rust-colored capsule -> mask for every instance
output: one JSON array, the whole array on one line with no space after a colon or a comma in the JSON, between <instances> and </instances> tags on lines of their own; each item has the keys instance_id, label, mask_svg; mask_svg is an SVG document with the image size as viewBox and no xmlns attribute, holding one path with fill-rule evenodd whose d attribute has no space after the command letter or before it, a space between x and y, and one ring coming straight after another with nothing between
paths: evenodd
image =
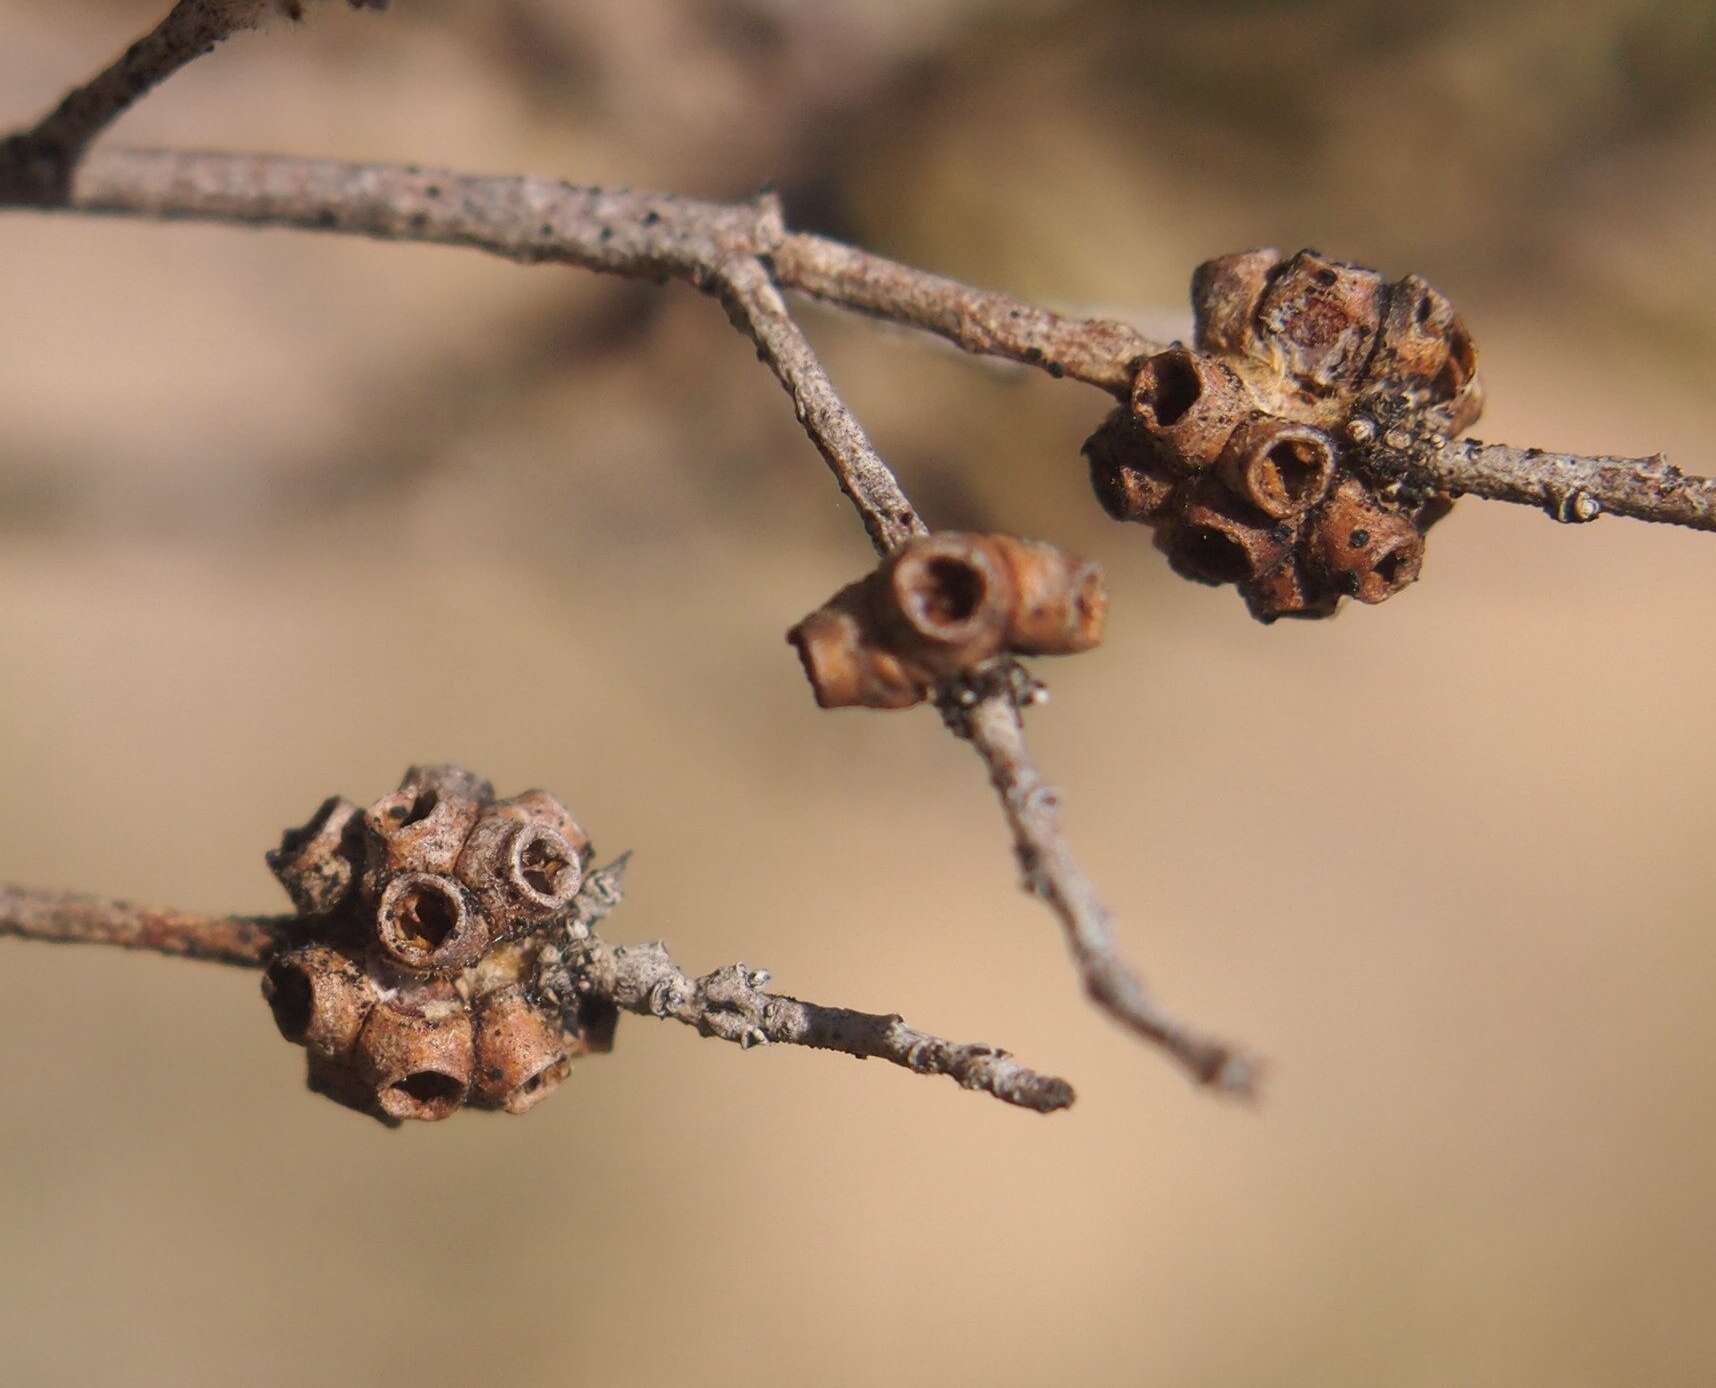
<instances>
[{"instance_id":1,"label":"rust-colored capsule","mask_svg":"<svg viewBox=\"0 0 1716 1388\"><path fill-rule=\"evenodd\" d=\"M374 802L364 814L367 852L366 889L373 895L380 893L392 875L409 872L450 874L465 841L492 792L488 783L455 766L412 767L396 791Z\"/></svg>"},{"instance_id":2,"label":"rust-colored capsule","mask_svg":"<svg viewBox=\"0 0 1716 1388\"><path fill-rule=\"evenodd\" d=\"M262 977L262 990L281 1033L288 1041L305 1046L309 1052L329 1059L349 1054L378 995L374 984L352 958L322 945L310 945L283 953L270 962Z\"/></svg>"},{"instance_id":3,"label":"rust-colored capsule","mask_svg":"<svg viewBox=\"0 0 1716 1388\"><path fill-rule=\"evenodd\" d=\"M1168 506L1180 477L1162 458L1154 442L1127 406L1113 410L1082 447L1088 462L1093 490L1106 511L1116 520L1142 522L1157 516Z\"/></svg>"},{"instance_id":4,"label":"rust-colored capsule","mask_svg":"<svg viewBox=\"0 0 1716 1388\"><path fill-rule=\"evenodd\" d=\"M1297 534L1292 522L1257 518L1212 477L1195 488L1173 526L1160 538L1177 572L1208 584L1246 583L1274 569L1286 555Z\"/></svg>"},{"instance_id":5,"label":"rust-colored capsule","mask_svg":"<svg viewBox=\"0 0 1716 1388\"><path fill-rule=\"evenodd\" d=\"M587 863L592 851L590 838L564 805L553 795L543 789L532 789L495 803L491 808L496 811L514 816L522 822L539 824L560 834L574 849L580 864Z\"/></svg>"},{"instance_id":6,"label":"rust-colored capsule","mask_svg":"<svg viewBox=\"0 0 1716 1388\"><path fill-rule=\"evenodd\" d=\"M1270 416L1255 415L1236 429L1217 467L1227 488L1267 516L1278 520L1300 515L1320 502L1332 483L1337 466L1334 445L1323 431Z\"/></svg>"},{"instance_id":7,"label":"rust-colored capsule","mask_svg":"<svg viewBox=\"0 0 1716 1388\"><path fill-rule=\"evenodd\" d=\"M1420 573L1424 546L1423 537L1407 517L1378 506L1355 479L1345 479L1309 527L1304 558L1315 580L1368 604L1381 603L1414 581Z\"/></svg>"},{"instance_id":8,"label":"rust-colored capsule","mask_svg":"<svg viewBox=\"0 0 1716 1388\"><path fill-rule=\"evenodd\" d=\"M826 708L860 706L884 709L906 708L922 701L927 692L924 682L905 667L895 654L875 647L873 636L858 613L842 601L861 585L852 585L827 606L806 617L787 633L787 639L796 649L819 706Z\"/></svg>"},{"instance_id":9,"label":"rust-colored capsule","mask_svg":"<svg viewBox=\"0 0 1716 1388\"><path fill-rule=\"evenodd\" d=\"M1254 322L1271 274L1281 262L1281 253L1275 248L1262 248L1214 258L1199 265L1193 275L1191 296L1195 319L1197 346L1205 352L1250 353L1254 346Z\"/></svg>"},{"instance_id":10,"label":"rust-colored capsule","mask_svg":"<svg viewBox=\"0 0 1716 1388\"><path fill-rule=\"evenodd\" d=\"M473 1032L468 1010L451 985L444 984L379 1002L368 1017L356 1045L357 1070L369 1087L375 1106L389 1118L433 1121L448 1117L463 1104L471 1082L474 1064Z\"/></svg>"},{"instance_id":11,"label":"rust-colored capsule","mask_svg":"<svg viewBox=\"0 0 1716 1388\"><path fill-rule=\"evenodd\" d=\"M1275 275L1264 294L1258 313L1258 332L1264 351L1279 357L1283 371L1319 395L1356 387L1381 327L1385 285L1377 272L1324 257L1308 249L1293 256Z\"/></svg>"},{"instance_id":12,"label":"rust-colored capsule","mask_svg":"<svg viewBox=\"0 0 1716 1388\"><path fill-rule=\"evenodd\" d=\"M997 535L991 539L1009 569L1016 598L1005 636L1006 649L1022 654L1073 654L1094 648L1101 642L1108 606L1101 565L1067 554L1053 545Z\"/></svg>"},{"instance_id":13,"label":"rust-colored capsule","mask_svg":"<svg viewBox=\"0 0 1716 1388\"><path fill-rule=\"evenodd\" d=\"M471 1102L517 1114L524 1113L548 1096L570 1072L571 1064L565 1039L558 1023L532 1004L517 986L500 989L481 998L474 1009L475 1066Z\"/></svg>"},{"instance_id":14,"label":"rust-colored capsule","mask_svg":"<svg viewBox=\"0 0 1716 1388\"><path fill-rule=\"evenodd\" d=\"M490 926L465 886L455 878L424 872L408 872L393 877L383 893L376 914L376 939L383 952L397 965L412 972L443 974L467 967L487 949L491 939Z\"/></svg>"},{"instance_id":15,"label":"rust-colored capsule","mask_svg":"<svg viewBox=\"0 0 1716 1388\"><path fill-rule=\"evenodd\" d=\"M1164 451L1188 470L1206 469L1217 460L1235 427L1254 409L1254 402L1233 368L1220 358L1176 346L1143 361L1133 382L1132 409L1139 423Z\"/></svg>"},{"instance_id":16,"label":"rust-colored capsule","mask_svg":"<svg viewBox=\"0 0 1716 1388\"><path fill-rule=\"evenodd\" d=\"M576 847L558 830L523 816L511 807L493 806L478 820L459 857L455 871L459 881L468 887L489 927L491 939L504 939L530 925L548 920L570 904L582 883L581 859Z\"/></svg>"},{"instance_id":17,"label":"rust-colored capsule","mask_svg":"<svg viewBox=\"0 0 1716 1388\"><path fill-rule=\"evenodd\" d=\"M279 847L266 853L267 864L288 893L299 913L305 915L328 915L344 902L351 891L362 859L360 811L357 806L338 796L327 799L304 826L285 832Z\"/></svg>"},{"instance_id":18,"label":"rust-colored capsule","mask_svg":"<svg viewBox=\"0 0 1716 1388\"><path fill-rule=\"evenodd\" d=\"M1016 595L1009 569L989 537L961 532L938 532L903 545L878 571L871 595L878 621L888 645L898 656L933 679L948 678L1001 653Z\"/></svg>"},{"instance_id":19,"label":"rust-colored capsule","mask_svg":"<svg viewBox=\"0 0 1716 1388\"><path fill-rule=\"evenodd\" d=\"M1294 557L1290 555L1274 569L1241 586L1240 590L1253 616L1266 624L1285 617L1316 619L1333 615L1339 605L1339 594L1318 589L1308 579Z\"/></svg>"},{"instance_id":20,"label":"rust-colored capsule","mask_svg":"<svg viewBox=\"0 0 1716 1388\"><path fill-rule=\"evenodd\" d=\"M1452 400L1476 374L1476 352L1469 333L1448 299L1415 273L1389 285L1389 304L1368 376L1374 382L1423 383L1433 403Z\"/></svg>"}]
</instances>

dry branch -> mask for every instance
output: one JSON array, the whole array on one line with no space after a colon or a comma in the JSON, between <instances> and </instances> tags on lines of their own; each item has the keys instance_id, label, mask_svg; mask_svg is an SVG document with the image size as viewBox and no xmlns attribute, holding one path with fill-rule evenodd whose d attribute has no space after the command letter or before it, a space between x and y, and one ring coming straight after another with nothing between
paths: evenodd
<instances>
[{"instance_id":1,"label":"dry branch","mask_svg":"<svg viewBox=\"0 0 1716 1388\"><path fill-rule=\"evenodd\" d=\"M694 981L674 964L660 943L628 947L609 945L593 928L621 902L625 860L589 873L567 917L557 924L577 943L560 954L559 987L567 994L604 999L639 1015L673 1018L708 1036L750 1046L762 1041L840 1052L859 1058L881 1058L920 1074L949 1076L967 1088L984 1091L1012 1105L1047 1113L1070 1106L1076 1096L1067 1081L1033 1072L993 1046L956 1043L910 1028L897 1015L874 1015L763 992L767 973L732 964ZM260 969L289 941L298 918L221 917L143 908L128 903L0 884L0 934L50 942L103 944Z\"/></svg>"}]
</instances>

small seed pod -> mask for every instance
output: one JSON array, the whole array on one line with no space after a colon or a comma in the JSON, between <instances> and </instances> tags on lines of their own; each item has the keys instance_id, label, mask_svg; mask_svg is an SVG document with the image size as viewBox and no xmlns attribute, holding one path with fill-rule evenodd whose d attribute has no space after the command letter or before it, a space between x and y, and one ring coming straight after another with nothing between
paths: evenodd
<instances>
[{"instance_id":1,"label":"small seed pod","mask_svg":"<svg viewBox=\"0 0 1716 1388\"><path fill-rule=\"evenodd\" d=\"M279 847L266 853L267 864L287 891L299 913L308 916L329 915L348 898L362 861L361 824L359 807L339 797L329 797L304 826L285 832Z\"/></svg>"},{"instance_id":2,"label":"small seed pod","mask_svg":"<svg viewBox=\"0 0 1716 1388\"><path fill-rule=\"evenodd\" d=\"M824 708L859 706L895 710L915 705L925 697L925 685L892 653L877 647L867 624L868 588L860 583L842 591L829 605L806 617L787 633L787 640L794 645L819 705Z\"/></svg>"},{"instance_id":3,"label":"small seed pod","mask_svg":"<svg viewBox=\"0 0 1716 1388\"><path fill-rule=\"evenodd\" d=\"M1268 573L1241 586L1240 590L1253 616L1265 624L1284 617L1321 618L1334 614L1339 602L1340 594L1317 589L1306 576L1294 556L1289 555L1284 562Z\"/></svg>"},{"instance_id":4,"label":"small seed pod","mask_svg":"<svg viewBox=\"0 0 1716 1388\"><path fill-rule=\"evenodd\" d=\"M1201 351L1249 354L1254 346L1254 322L1271 274L1281 262L1280 252L1274 248L1264 248L1219 257L1202 263L1192 275L1192 301L1196 326L1196 343Z\"/></svg>"},{"instance_id":5,"label":"small seed pod","mask_svg":"<svg viewBox=\"0 0 1716 1388\"><path fill-rule=\"evenodd\" d=\"M375 1107L391 1119L439 1120L448 1117L462 1105L472 1081L474 1054L471 1020L464 1004L448 983L383 1000L371 1012L356 1043L357 1072L368 1086Z\"/></svg>"},{"instance_id":6,"label":"small seed pod","mask_svg":"<svg viewBox=\"0 0 1716 1388\"><path fill-rule=\"evenodd\" d=\"M1287 554L1297 534L1293 522L1260 519L1227 491L1214 477L1196 485L1172 528L1161 539L1177 572L1196 580L1213 584L1250 582L1275 568Z\"/></svg>"},{"instance_id":7,"label":"small seed pod","mask_svg":"<svg viewBox=\"0 0 1716 1388\"><path fill-rule=\"evenodd\" d=\"M1301 251L1280 268L1265 292L1258 313L1258 333L1265 350L1278 357L1284 372L1318 395L1356 388L1383 321L1384 285L1381 276L1368 269L1329 259L1311 251Z\"/></svg>"},{"instance_id":8,"label":"small seed pod","mask_svg":"<svg viewBox=\"0 0 1716 1388\"><path fill-rule=\"evenodd\" d=\"M1180 477L1162 458L1154 441L1126 406L1112 412L1084 444L1083 452L1088 461L1092 487L1105 510L1116 520L1142 522L1157 516L1168 506Z\"/></svg>"},{"instance_id":9,"label":"small seed pod","mask_svg":"<svg viewBox=\"0 0 1716 1388\"><path fill-rule=\"evenodd\" d=\"M934 679L948 678L1000 654L1016 597L1009 569L988 537L960 532L939 532L904 545L879 569L871 595L879 624L902 659Z\"/></svg>"},{"instance_id":10,"label":"small seed pod","mask_svg":"<svg viewBox=\"0 0 1716 1388\"><path fill-rule=\"evenodd\" d=\"M1368 604L1381 603L1414 581L1419 575L1423 554L1423 537L1407 517L1379 506L1355 479L1344 480L1312 523L1306 539L1305 560L1313 579Z\"/></svg>"},{"instance_id":11,"label":"small seed pod","mask_svg":"<svg viewBox=\"0 0 1716 1388\"><path fill-rule=\"evenodd\" d=\"M475 1065L471 1102L517 1114L523 1114L551 1093L571 1070L570 1058L559 1024L530 1003L521 988L514 986L493 992L480 999L474 1011Z\"/></svg>"},{"instance_id":12,"label":"small seed pod","mask_svg":"<svg viewBox=\"0 0 1716 1388\"><path fill-rule=\"evenodd\" d=\"M313 1054L331 1059L348 1055L378 997L375 985L354 960L342 953L318 944L285 952L272 960L263 974L262 989L281 1034L289 1041L303 1046Z\"/></svg>"},{"instance_id":13,"label":"small seed pod","mask_svg":"<svg viewBox=\"0 0 1716 1388\"><path fill-rule=\"evenodd\" d=\"M1234 369L1219 358L1177 346L1144 360L1133 382L1132 409L1140 424L1168 455L1188 470L1204 469L1216 462L1235 427L1254 409L1254 403Z\"/></svg>"},{"instance_id":14,"label":"small seed pod","mask_svg":"<svg viewBox=\"0 0 1716 1388\"><path fill-rule=\"evenodd\" d=\"M1435 402L1452 400L1476 373L1476 354L1470 335L1448 299L1418 275L1409 275L1389 286L1389 304L1368 376L1372 381L1402 384L1421 383Z\"/></svg>"},{"instance_id":15,"label":"small seed pod","mask_svg":"<svg viewBox=\"0 0 1716 1388\"><path fill-rule=\"evenodd\" d=\"M1091 649L1101 643L1108 605L1101 565L1069 555L1052 545L996 535L992 541L1010 572L1016 597L1005 637L1007 649L1022 654L1072 654Z\"/></svg>"},{"instance_id":16,"label":"small seed pod","mask_svg":"<svg viewBox=\"0 0 1716 1388\"><path fill-rule=\"evenodd\" d=\"M587 863L592 853L591 840L564 805L554 796L542 789L532 789L497 803L491 808L516 816L523 822L539 824L560 834L572 847L580 864Z\"/></svg>"},{"instance_id":17,"label":"small seed pod","mask_svg":"<svg viewBox=\"0 0 1716 1388\"><path fill-rule=\"evenodd\" d=\"M456 766L412 767L397 790L373 803L364 815L367 854L365 888L373 897L384 889L389 878L398 873L450 873L462 847L493 791L489 784Z\"/></svg>"},{"instance_id":18,"label":"small seed pod","mask_svg":"<svg viewBox=\"0 0 1716 1388\"><path fill-rule=\"evenodd\" d=\"M491 940L491 928L464 885L454 878L425 872L408 872L392 877L383 893L376 913L376 942L391 962L414 973L446 974L470 965L486 950Z\"/></svg>"},{"instance_id":19,"label":"small seed pod","mask_svg":"<svg viewBox=\"0 0 1716 1388\"><path fill-rule=\"evenodd\" d=\"M578 850L559 831L529 818L517 806L491 806L476 823L458 859L455 873L474 897L494 939L504 939L533 924L544 922L571 904L583 880Z\"/></svg>"},{"instance_id":20,"label":"small seed pod","mask_svg":"<svg viewBox=\"0 0 1716 1388\"><path fill-rule=\"evenodd\" d=\"M1258 414L1236 429L1218 465L1218 472L1228 489L1270 518L1284 519L1302 514L1320 502L1334 479L1337 464L1334 447L1328 436L1316 428Z\"/></svg>"}]
</instances>

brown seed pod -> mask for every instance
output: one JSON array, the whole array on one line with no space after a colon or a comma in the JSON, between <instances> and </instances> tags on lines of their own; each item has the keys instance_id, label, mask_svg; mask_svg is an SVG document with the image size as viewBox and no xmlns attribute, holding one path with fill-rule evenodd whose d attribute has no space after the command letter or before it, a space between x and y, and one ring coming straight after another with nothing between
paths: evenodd
<instances>
[{"instance_id":1,"label":"brown seed pod","mask_svg":"<svg viewBox=\"0 0 1716 1388\"><path fill-rule=\"evenodd\" d=\"M347 900L358 874L363 855L359 807L338 796L325 800L305 826L286 831L279 846L265 854L268 866L285 888L299 914L312 916L330 914Z\"/></svg>"},{"instance_id":2,"label":"brown seed pod","mask_svg":"<svg viewBox=\"0 0 1716 1388\"><path fill-rule=\"evenodd\" d=\"M894 652L910 665L933 679L946 678L975 666L1001 653L1016 595L1008 567L988 537L960 532L939 532L904 545L887 560L875 576L871 597L878 623Z\"/></svg>"},{"instance_id":3,"label":"brown seed pod","mask_svg":"<svg viewBox=\"0 0 1716 1388\"><path fill-rule=\"evenodd\" d=\"M367 1085L376 1108L391 1119L439 1120L448 1117L463 1104L471 1083L474 1061L473 1028L465 1004L450 984L440 983L379 1002L369 1015L356 1044L356 1071Z\"/></svg>"},{"instance_id":4,"label":"brown seed pod","mask_svg":"<svg viewBox=\"0 0 1716 1388\"><path fill-rule=\"evenodd\" d=\"M547 921L570 904L583 881L579 850L559 831L531 818L514 806L491 806L478 821L459 856L455 870L458 879L468 888L489 928L491 939L506 939L530 925Z\"/></svg>"},{"instance_id":5,"label":"brown seed pod","mask_svg":"<svg viewBox=\"0 0 1716 1388\"><path fill-rule=\"evenodd\" d=\"M1370 605L1382 602L1413 582L1419 575L1423 554L1423 537L1407 517L1379 506L1356 479L1341 481L1329 501L1307 529L1305 562L1315 580L1338 592L1344 592Z\"/></svg>"},{"instance_id":6,"label":"brown seed pod","mask_svg":"<svg viewBox=\"0 0 1716 1388\"><path fill-rule=\"evenodd\" d=\"M571 1070L567 1044L557 1020L531 1004L521 988L514 986L486 994L474 1007L475 1066L471 1102L517 1114L524 1113L548 1096Z\"/></svg>"},{"instance_id":7,"label":"brown seed pod","mask_svg":"<svg viewBox=\"0 0 1716 1388\"><path fill-rule=\"evenodd\" d=\"M819 705L825 708L861 706L883 709L900 709L920 703L926 695L926 683L891 652L878 648L868 615L868 588L864 583L849 586L826 606L808 616L788 631L787 640L794 645Z\"/></svg>"},{"instance_id":8,"label":"brown seed pod","mask_svg":"<svg viewBox=\"0 0 1716 1388\"><path fill-rule=\"evenodd\" d=\"M1338 465L1332 441L1318 428L1257 414L1236 429L1217 467L1227 489L1272 519L1284 519L1304 513L1320 502L1331 486Z\"/></svg>"},{"instance_id":9,"label":"brown seed pod","mask_svg":"<svg viewBox=\"0 0 1716 1388\"><path fill-rule=\"evenodd\" d=\"M1409 275L1389 286L1389 306L1368 375L1374 381L1419 384L1433 403L1452 401L1476 375L1476 351L1469 334L1449 300L1418 275Z\"/></svg>"},{"instance_id":10,"label":"brown seed pod","mask_svg":"<svg viewBox=\"0 0 1716 1388\"><path fill-rule=\"evenodd\" d=\"M1254 402L1234 369L1218 357L1176 346L1143 361L1133 382L1132 407L1136 419L1167 455L1189 471L1205 468L1216 462L1235 427L1254 409Z\"/></svg>"},{"instance_id":11,"label":"brown seed pod","mask_svg":"<svg viewBox=\"0 0 1716 1388\"><path fill-rule=\"evenodd\" d=\"M1262 248L1214 258L1198 266L1193 275L1191 295L1196 327L1195 344L1205 352L1248 354L1255 348L1255 318L1270 277L1283 258L1276 248Z\"/></svg>"},{"instance_id":12,"label":"brown seed pod","mask_svg":"<svg viewBox=\"0 0 1716 1388\"><path fill-rule=\"evenodd\" d=\"M446 974L466 967L482 955L492 941L490 925L463 884L454 878L423 871L397 874L389 882L378 905L375 919L376 942L388 959L400 967L416 973Z\"/></svg>"},{"instance_id":13,"label":"brown seed pod","mask_svg":"<svg viewBox=\"0 0 1716 1388\"><path fill-rule=\"evenodd\" d=\"M493 809L513 815L522 821L541 825L558 833L571 845L581 865L588 862L592 852L591 840L566 807L554 796L542 789L532 789L507 799L495 802Z\"/></svg>"},{"instance_id":14,"label":"brown seed pod","mask_svg":"<svg viewBox=\"0 0 1716 1388\"><path fill-rule=\"evenodd\" d=\"M1082 447L1088 462L1093 489L1105 510L1117 520L1143 522L1155 517L1168 506L1181 475L1164 460L1156 444L1127 406L1112 411Z\"/></svg>"},{"instance_id":15,"label":"brown seed pod","mask_svg":"<svg viewBox=\"0 0 1716 1388\"><path fill-rule=\"evenodd\" d=\"M1174 568L1183 575L1210 584L1247 583L1274 569L1286 556L1298 532L1292 522L1260 519L1212 477L1196 484L1172 527L1161 537Z\"/></svg>"},{"instance_id":16,"label":"brown seed pod","mask_svg":"<svg viewBox=\"0 0 1716 1388\"><path fill-rule=\"evenodd\" d=\"M288 1041L305 1046L310 1053L330 1059L348 1055L378 997L376 986L353 959L340 952L321 945L310 945L283 953L271 961L262 977L262 990L281 1033Z\"/></svg>"},{"instance_id":17,"label":"brown seed pod","mask_svg":"<svg viewBox=\"0 0 1716 1388\"><path fill-rule=\"evenodd\" d=\"M1011 574L1015 599L1005 638L1007 649L1020 654L1072 654L1095 648L1101 641L1107 613L1108 601L1100 565L1068 554L1051 545L997 535L991 539Z\"/></svg>"},{"instance_id":18,"label":"brown seed pod","mask_svg":"<svg viewBox=\"0 0 1716 1388\"><path fill-rule=\"evenodd\" d=\"M1324 257L1309 250L1297 253L1277 271L1264 294L1258 313L1258 335L1266 351L1279 360L1284 373L1319 395L1356 388L1380 330L1384 305L1384 282L1377 272Z\"/></svg>"},{"instance_id":19,"label":"brown seed pod","mask_svg":"<svg viewBox=\"0 0 1716 1388\"><path fill-rule=\"evenodd\" d=\"M373 898L379 895L393 875L408 872L450 874L462 847L493 791L487 782L456 766L412 767L396 791L376 801L365 812L366 863L365 888Z\"/></svg>"}]
</instances>

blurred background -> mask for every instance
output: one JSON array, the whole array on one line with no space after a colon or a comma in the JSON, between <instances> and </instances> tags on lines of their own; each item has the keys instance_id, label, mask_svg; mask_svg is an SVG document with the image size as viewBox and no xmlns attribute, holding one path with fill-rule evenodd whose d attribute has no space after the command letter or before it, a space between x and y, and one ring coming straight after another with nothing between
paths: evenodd
<instances>
[{"instance_id":1,"label":"blurred background","mask_svg":"<svg viewBox=\"0 0 1716 1388\"><path fill-rule=\"evenodd\" d=\"M1208 1097L1083 1004L1051 917L1018 891L1001 818L977 763L929 714L818 713L781 633L872 561L863 536L767 372L698 296L430 247L5 213L0 227L0 878L208 910L282 910L261 854L329 792L375 798L414 760L461 759L510 792L540 783L567 799L606 854L637 850L616 939L666 938L694 972L742 957L798 996L889 1012L954 1038L990 1040L1078 1084L1077 1108L1044 1120L885 1066L784 1049L745 1053L639 1018L536 1113L386 1131L309 1094L249 975L202 964L1 940L0 1379L11 1384L650 1384L756 1375L789 1383L1706 1384L1716 1377L1716 957L1711 953L1715 539L1621 520L1563 529L1533 511L1467 500L1432 537L1423 581L1393 602L1316 625L1255 626L1236 596L1173 579L1142 528L1111 524L1090 498L1078 449L1106 398L865 321L804 309L833 376L932 522L1049 536L1106 564L1116 605L1104 649L1041 669L1055 693L1029 730L1129 953L1175 1008L1270 1058L1267 1099L1252 1111ZM737 197L775 181L796 222L982 285L1182 332L1189 271L1204 256L1267 242L1423 274L1459 304L1479 341L1492 401L1481 436L1595 453L1668 451L1693 472L1715 469L1716 8L1703 4L1067 3L1002 0L404 0L384 17L330 5L309 25L235 39L127 116L115 140L397 160ZM166 0L0 0L0 127L27 123L159 17Z\"/></svg>"}]
</instances>

